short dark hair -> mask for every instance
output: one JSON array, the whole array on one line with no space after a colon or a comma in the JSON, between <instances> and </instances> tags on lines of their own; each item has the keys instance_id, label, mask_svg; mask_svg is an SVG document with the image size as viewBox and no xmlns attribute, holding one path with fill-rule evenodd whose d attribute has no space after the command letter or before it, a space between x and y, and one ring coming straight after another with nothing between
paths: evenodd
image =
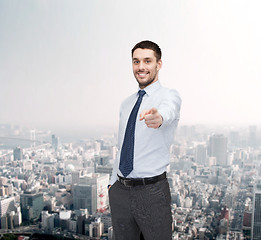
<instances>
[{"instance_id":1,"label":"short dark hair","mask_svg":"<svg viewBox=\"0 0 261 240\"><path fill-rule=\"evenodd\" d=\"M143 41L142 41L136 44L133 48L131 54L132 52L132 57L134 52L134 51L139 48L144 49L150 49L154 51L156 59L158 62L161 58L162 54L160 47L155 43L151 41L147 40Z\"/></svg>"}]
</instances>

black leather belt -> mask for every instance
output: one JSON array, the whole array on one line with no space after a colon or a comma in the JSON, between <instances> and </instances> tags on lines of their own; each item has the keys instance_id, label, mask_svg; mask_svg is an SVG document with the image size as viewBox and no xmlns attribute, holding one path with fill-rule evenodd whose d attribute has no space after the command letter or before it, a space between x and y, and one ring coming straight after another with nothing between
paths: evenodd
<instances>
[{"instance_id":1,"label":"black leather belt","mask_svg":"<svg viewBox=\"0 0 261 240\"><path fill-rule=\"evenodd\" d=\"M162 174L157 176L145 178L124 178L118 175L118 181L124 185L127 186L132 186L132 187L140 185L146 185L155 183L161 180L166 179L166 172L165 172Z\"/></svg>"}]
</instances>

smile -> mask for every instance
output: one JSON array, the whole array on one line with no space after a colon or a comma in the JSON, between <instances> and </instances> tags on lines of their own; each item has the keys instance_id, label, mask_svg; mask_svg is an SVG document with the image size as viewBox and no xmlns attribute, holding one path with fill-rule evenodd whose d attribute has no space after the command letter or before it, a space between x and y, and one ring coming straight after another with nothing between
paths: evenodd
<instances>
[{"instance_id":1,"label":"smile","mask_svg":"<svg viewBox=\"0 0 261 240\"><path fill-rule=\"evenodd\" d=\"M136 73L141 77L145 77L148 73L140 72Z\"/></svg>"}]
</instances>

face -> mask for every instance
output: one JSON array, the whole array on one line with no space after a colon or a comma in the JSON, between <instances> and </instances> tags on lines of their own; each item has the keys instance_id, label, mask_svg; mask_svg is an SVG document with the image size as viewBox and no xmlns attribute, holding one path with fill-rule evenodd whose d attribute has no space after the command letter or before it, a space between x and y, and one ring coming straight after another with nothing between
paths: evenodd
<instances>
[{"instance_id":1,"label":"face","mask_svg":"<svg viewBox=\"0 0 261 240\"><path fill-rule=\"evenodd\" d=\"M157 61L153 50L149 49L145 49L137 48L133 53L132 60L133 72L136 79L138 83L140 88L142 89L155 82L158 80L158 71L161 69L162 63L161 59Z\"/></svg>"}]
</instances>

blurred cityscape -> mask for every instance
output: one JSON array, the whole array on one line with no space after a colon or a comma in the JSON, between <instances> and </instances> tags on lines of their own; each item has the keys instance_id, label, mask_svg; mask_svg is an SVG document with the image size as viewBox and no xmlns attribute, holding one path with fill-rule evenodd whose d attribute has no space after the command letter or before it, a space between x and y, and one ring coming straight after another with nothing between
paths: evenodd
<instances>
[{"instance_id":1,"label":"blurred cityscape","mask_svg":"<svg viewBox=\"0 0 261 240\"><path fill-rule=\"evenodd\" d=\"M112 166L117 154L117 134L110 134L95 138L76 139L71 142L65 142L61 139L55 133L5 124L0 124L0 236L10 233L21 239L47 239L51 236L55 239L112 239L111 217L109 208L107 188L112 170ZM251 239L256 240L261 238L261 128L257 126L235 127L220 126L214 127L201 125L189 126L183 125L178 128L170 150L171 161L167 173L172 195L173 240L202 239Z\"/></svg>"}]
</instances>

